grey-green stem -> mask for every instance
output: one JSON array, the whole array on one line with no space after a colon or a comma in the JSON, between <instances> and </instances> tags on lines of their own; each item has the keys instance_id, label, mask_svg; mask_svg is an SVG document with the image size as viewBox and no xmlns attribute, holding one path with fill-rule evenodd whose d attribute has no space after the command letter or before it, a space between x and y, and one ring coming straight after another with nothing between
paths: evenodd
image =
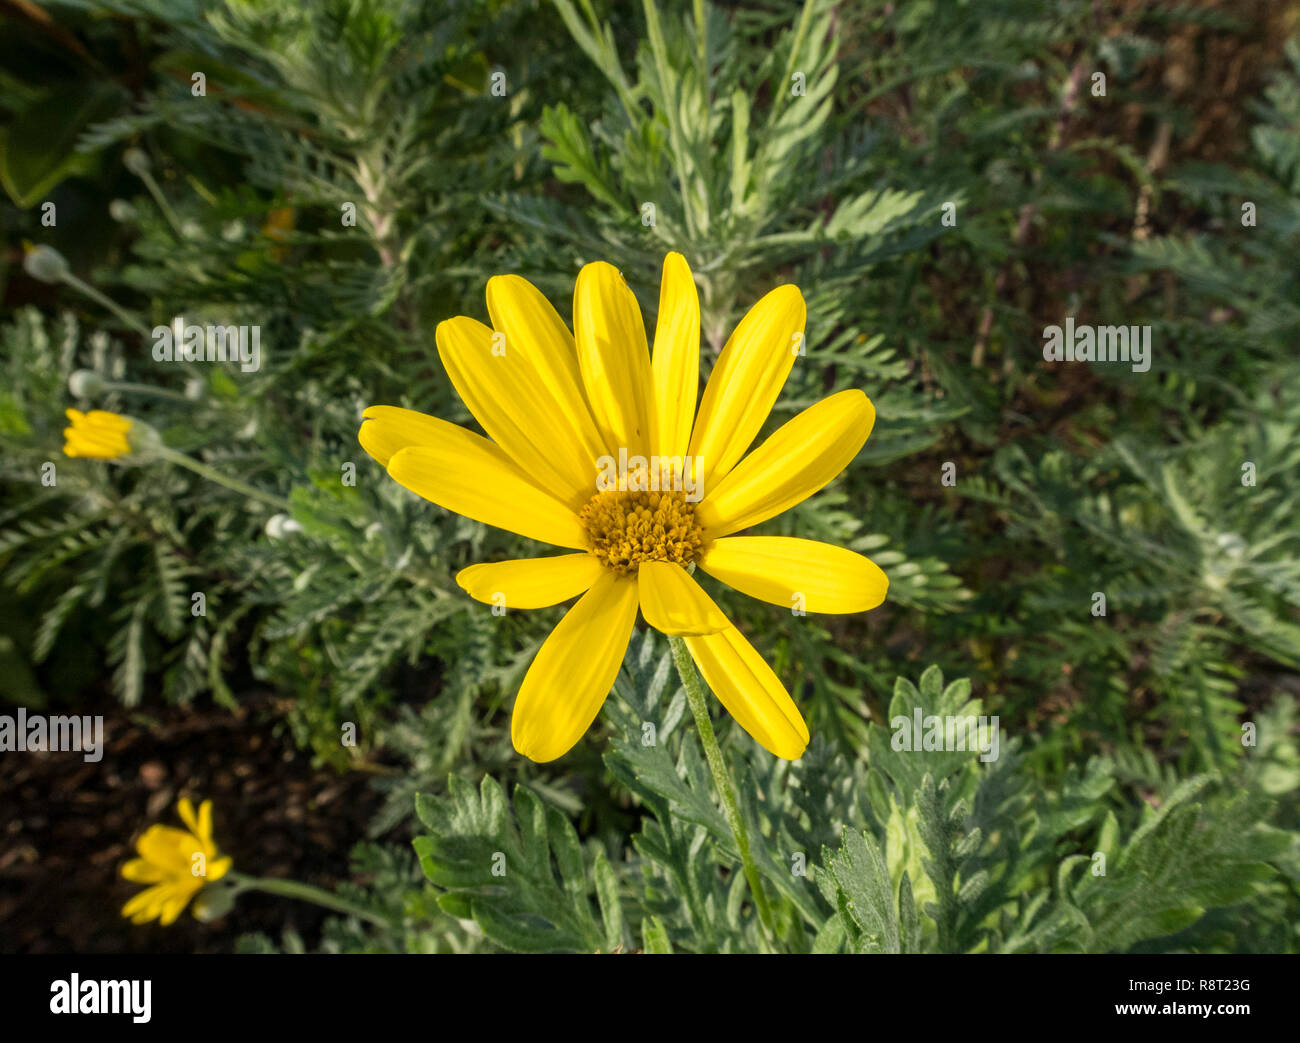
<instances>
[{"instance_id":1,"label":"grey-green stem","mask_svg":"<svg viewBox=\"0 0 1300 1043\"><path fill-rule=\"evenodd\" d=\"M391 927L391 923L388 919L325 890L292 880L254 877L232 872L227 875L236 891L253 890L306 901L334 911L360 918L378 926Z\"/></svg>"},{"instance_id":2,"label":"grey-green stem","mask_svg":"<svg viewBox=\"0 0 1300 1043\"><path fill-rule=\"evenodd\" d=\"M681 637L669 635L669 641L675 666L683 684L712 776L722 802L725 814L740 853L743 869L760 920L769 939L775 938L771 911L751 849L747 830L741 814L735 788L713 728L702 683L685 642Z\"/></svg>"},{"instance_id":3,"label":"grey-green stem","mask_svg":"<svg viewBox=\"0 0 1300 1043\"><path fill-rule=\"evenodd\" d=\"M66 272L62 277L63 282L116 315L120 320L147 339L152 336L151 331L140 320L97 289L70 272Z\"/></svg>"},{"instance_id":4,"label":"grey-green stem","mask_svg":"<svg viewBox=\"0 0 1300 1043\"><path fill-rule=\"evenodd\" d=\"M291 505L283 498L265 492L216 470L179 451L166 447L158 447L153 450L153 455L186 468L198 475L222 485L236 492L249 496L278 509L288 512L292 510Z\"/></svg>"}]
</instances>

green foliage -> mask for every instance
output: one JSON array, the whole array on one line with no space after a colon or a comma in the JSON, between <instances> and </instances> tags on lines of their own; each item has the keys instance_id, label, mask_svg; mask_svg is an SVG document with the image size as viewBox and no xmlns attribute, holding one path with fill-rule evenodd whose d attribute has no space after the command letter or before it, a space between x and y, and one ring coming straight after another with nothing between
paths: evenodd
<instances>
[{"instance_id":1,"label":"green foliage","mask_svg":"<svg viewBox=\"0 0 1300 1043\"><path fill-rule=\"evenodd\" d=\"M1127 813L1122 821L1109 805L1115 786L1113 764L1099 757L1067 775L1056 793L1037 794L1012 741L988 766L978 753L922 754L894 750L883 728L872 730L872 765L885 776L889 815L884 832L885 858L875 837L847 830L839 851L824 854L829 875L819 878L826 896L836 903L841 932L854 951L1125 951L1141 941L1169 935L1201 918L1209 906L1229 907L1254 899L1277 871L1269 864L1287 851L1286 836L1269 824L1270 796L1256 789L1211 791L1210 779L1194 777L1148 797L1139 814ZM979 703L968 703L969 685L958 681L944 690L940 673L931 667L916 687L900 678L890 709L891 717L980 713ZM887 806L878 798L877 814L882 818Z\"/></svg>"},{"instance_id":2,"label":"green foliage","mask_svg":"<svg viewBox=\"0 0 1300 1043\"><path fill-rule=\"evenodd\" d=\"M513 804L490 776L479 789L454 779L449 796L419 798L423 832L415 846L444 911L475 922L494 946L531 951L609 951L626 944L631 924L644 950L701 951L1009 952L1130 951L1141 942L1179 937L1210 914L1249 933L1257 904L1278 898L1279 875L1294 871L1294 844L1276 820L1280 805L1300 788L1295 738L1288 731L1294 704L1281 704L1268 735L1235 777L1218 782L1202 775L1149 791L1135 805L1125 797L1113 761L1094 757L1050 792L1039 788L1017 737L985 749L934 751L897 742L896 719L978 717L984 712L966 680L947 684L933 666L915 683L898 678L886 723L871 723L867 747L855 760L831 755L818 743L798 765L779 767L747 737L730 743L743 812L760 846L756 860L779 911L777 938L766 939L749 898L734 839L710 792L711 782L696 738L684 723L684 698L661 642L649 635L635 644L620 680L608 765L617 785L640 809L639 827L626 848L599 834L582 845L568 818L524 786L515 788ZM1278 939L1289 949L1300 939Z\"/></svg>"},{"instance_id":3,"label":"green foliage","mask_svg":"<svg viewBox=\"0 0 1300 1043\"><path fill-rule=\"evenodd\" d=\"M1295 366L1300 169L1300 44L1282 42L1268 5L1099 5L1086 0L703 2L292 0L70 0L8 21L0 51L0 290L0 698L27 707L113 704L139 716L164 703L237 709L266 692L320 772L365 772L383 798L340 893L389 924L333 918L320 936L250 937L255 951L1293 952L1300 950L1300 766L1294 696L1300 689L1300 385ZM455 584L460 568L535 553L520 540L437 509L396 485L356 442L362 409L387 402L472 426L435 352L435 326L454 314L484 319L487 279L511 271L531 278L565 315L579 265L605 258L622 269L652 330L667 251L686 255L701 293L704 375L749 305L779 284L798 285L808 304L807 339L766 430L835 391L861 387L875 402L878 423L860 456L823 491L755 531L827 541L871 556L891 579L886 605L866 615L799 617L699 578L786 684L815 738L798 763L773 759L721 712L716 721L773 919L762 924L668 653L654 634L638 634L593 731L560 763L532 766L511 749L508 712L528 665L564 608L494 615ZM241 493L160 458L109 463L61 455L65 408L116 410L153 426L170 447L262 494ZM1044 362L1041 331L1066 319L1151 326L1152 369ZM260 326L261 367L156 363L147 330L177 321ZM1000 754L895 749L893 718L923 714L1000 720ZM21 269L27 243L62 251L76 278L49 285Z\"/></svg>"},{"instance_id":4,"label":"green foliage","mask_svg":"<svg viewBox=\"0 0 1300 1043\"><path fill-rule=\"evenodd\" d=\"M415 848L428 879L442 890L438 905L455 917L475 920L489 940L505 948L527 951L613 950L623 944L625 930L610 862L599 849L587 860L572 822L524 786L515 789L512 809L499 785L488 776L477 793L471 785L454 780L445 800L417 798L417 812L423 825L432 832L416 837Z\"/></svg>"}]
</instances>

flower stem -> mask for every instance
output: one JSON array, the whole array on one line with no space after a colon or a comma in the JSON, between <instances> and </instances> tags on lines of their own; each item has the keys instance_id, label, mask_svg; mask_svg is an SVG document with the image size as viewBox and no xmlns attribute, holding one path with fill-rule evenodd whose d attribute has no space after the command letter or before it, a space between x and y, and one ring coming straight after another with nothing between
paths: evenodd
<instances>
[{"instance_id":1,"label":"flower stem","mask_svg":"<svg viewBox=\"0 0 1300 1043\"><path fill-rule=\"evenodd\" d=\"M142 322L100 291L68 271L61 277L64 283L104 307L115 315L127 325L147 339L151 338L151 332Z\"/></svg>"},{"instance_id":2,"label":"flower stem","mask_svg":"<svg viewBox=\"0 0 1300 1043\"><path fill-rule=\"evenodd\" d=\"M238 890L256 890L271 894L303 900L342 913L355 916L378 926L389 927L393 926L389 919L322 889L293 880L251 877L232 872L228 874Z\"/></svg>"},{"instance_id":3,"label":"flower stem","mask_svg":"<svg viewBox=\"0 0 1300 1043\"><path fill-rule=\"evenodd\" d=\"M106 391L144 394L153 395L188 402L193 402L185 394L172 389L130 382L105 381L103 386Z\"/></svg>"},{"instance_id":4,"label":"flower stem","mask_svg":"<svg viewBox=\"0 0 1300 1043\"><path fill-rule=\"evenodd\" d=\"M286 512L292 509L287 500L265 492L234 478L215 470L185 454L167 447L160 447L154 450L154 455L188 469L200 476Z\"/></svg>"},{"instance_id":5,"label":"flower stem","mask_svg":"<svg viewBox=\"0 0 1300 1043\"><path fill-rule=\"evenodd\" d=\"M181 221L171 206L157 182L148 170L143 170L137 172L152 197L179 241L186 238Z\"/></svg>"},{"instance_id":6,"label":"flower stem","mask_svg":"<svg viewBox=\"0 0 1300 1043\"><path fill-rule=\"evenodd\" d=\"M726 817L738 847L744 871L759 918L769 938L775 938L771 910L750 847L748 832L740 812L737 795L709 716L708 706L701 681L684 640L680 637L669 635L669 641L675 666L684 687L713 779L722 801Z\"/></svg>"}]
</instances>

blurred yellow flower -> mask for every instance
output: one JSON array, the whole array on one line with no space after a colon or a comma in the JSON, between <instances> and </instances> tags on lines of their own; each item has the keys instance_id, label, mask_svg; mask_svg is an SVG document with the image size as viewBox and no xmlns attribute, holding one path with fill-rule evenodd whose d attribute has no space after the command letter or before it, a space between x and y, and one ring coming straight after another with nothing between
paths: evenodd
<instances>
[{"instance_id":1,"label":"blurred yellow flower","mask_svg":"<svg viewBox=\"0 0 1300 1043\"><path fill-rule=\"evenodd\" d=\"M283 262L290 252L289 247L285 245L296 224L296 211L288 206L269 211L261 230L264 235L278 244L272 248L272 254L276 261Z\"/></svg>"},{"instance_id":2,"label":"blurred yellow flower","mask_svg":"<svg viewBox=\"0 0 1300 1043\"><path fill-rule=\"evenodd\" d=\"M86 413L69 407L65 412L72 425L64 429L65 442L64 451L66 456L100 459L116 459L129 454L132 450L127 435L132 426L132 420L115 413L97 410Z\"/></svg>"},{"instance_id":3,"label":"blurred yellow flower","mask_svg":"<svg viewBox=\"0 0 1300 1043\"><path fill-rule=\"evenodd\" d=\"M212 801L203 801L196 816L191 800L184 798L178 802L178 812L187 829L156 824L149 827L135 844L139 857L126 862L121 869L121 875L129 881L152 885L129 900L122 909L122 915L140 925L156 918L165 926L175 921L190 901L206 884L219 880L231 869L232 861L228 855L220 857L212 837Z\"/></svg>"},{"instance_id":4,"label":"blurred yellow flower","mask_svg":"<svg viewBox=\"0 0 1300 1043\"><path fill-rule=\"evenodd\" d=\"M637 300L618 270L604 261L587 264L578 275L573 302L573 333L539 291L520 276L496 276L486 284L491 328L463 315L439 323L437 349L455 389L489 438L420 412L384 405L366 408L358 440L398 484L457 514L578 553L469 566L455 578L474 599L509 609L546 607L583 595L544 642L519 691L511 723L515 749L537 762L565 754L589 727L614 683L638 612L659 631L683 639L707 683L740 725L770 752L790 760L801 756L809 740L807 725L776 674L693 578L693 565L741 592L797 612L863 612L883 602L889 581L878 565L850 550L800 538L733 535L791 508L831 482L860 450L874 425L875 407L858 389L832 394L789 420L747 456L802 349L806 306L796 286L779 286L758 301L740 322L716 360L699 402L700 305L693 276L683 255L670 252L664 263L652 356Z\"/></svg>"}]
</instances>

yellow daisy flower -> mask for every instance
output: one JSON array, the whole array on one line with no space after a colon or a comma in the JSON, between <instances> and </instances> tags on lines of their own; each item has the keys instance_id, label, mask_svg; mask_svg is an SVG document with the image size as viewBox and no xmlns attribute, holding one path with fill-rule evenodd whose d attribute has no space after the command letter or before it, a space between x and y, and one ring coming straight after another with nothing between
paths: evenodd
<instances>
[{"instance_id":1,"label":"yellow daisy flower","mask_svg":"<svg viewBox=\"0 0 1300 1043\"><path fill-rule=\"evenodd\" d=\"M582 595L543 644L520 687L511 722L516 750L539 763L563 756L590 726L615 681L638 613L664 634L682 636L706 682L741 726L772 754L798 759L810 738L805 722L776 674L692 577L693 565L743 593L789 609L831 613L863 612L883 602L889 581L878 565L853 551L803 539L733 535L791 508L828 484L858 453L874 425L875 407L858 389L835 393L795 416L747 455L799 354L807 308L797 287L782 285L762 298L739 323L718 358L696 410L699 381L700 310L696 286L685 258L674 252L665 257L652 356L637 301L618 270L604 261L587 264L578 275L573 302L574 333L534 285L514 274L489 279L486 296L492 328L463 315L438 324L437 348L452 383L489 438L416 411L384 405L366 408L358 440L399 484L454 513L577 553L469 566L455 579L476 600L523 609L546 607ZM605 480L613 460L639 468L641 459L660 461L658 490L644 488L644 469L620 487Z\"/></svg>"},{"instance_id":2,"label":"yellow daisy flower","mask_svg":"<svg viewBox=\"0 0 1300 1043\"><path fill-rule=\"evenodd\" d=\"M122 907L122 915L139 925L157 918L164 927L175 921L193 897L207 884L221 879L231 869L232 861L228 855L220 857L212 837L212 802L204 801L196 814L191 801L185 797L178 802L178 812L187 830L158 824L152 825L138 840L136 846L139 857L126 862L121 869L121 876L130 881L152 885L134 896Z\"/></svg>"},{"instance_id":3,"label":"yellow daisy flower","mask_svg":"<svg viewBox=\"0 0 1300 1043\"><path fill-rule=\"evenodd\" d=\"M65 412L72 425L64 429L65 442L64 451L66 456L100 459L115 459L128 455L132 449L127 437L133 422L129 419L113 412L95 410L85 413L69 407Z\"/></svg>"}]
</instances>

